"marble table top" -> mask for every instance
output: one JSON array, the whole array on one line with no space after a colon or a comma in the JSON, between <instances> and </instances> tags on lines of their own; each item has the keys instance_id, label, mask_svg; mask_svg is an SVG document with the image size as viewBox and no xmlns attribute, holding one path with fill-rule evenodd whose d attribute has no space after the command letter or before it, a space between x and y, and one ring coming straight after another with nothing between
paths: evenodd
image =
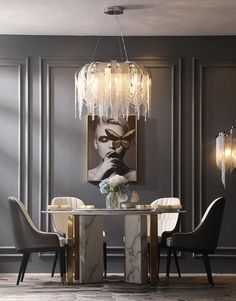
<instances>
[{"instance_id":1,"label":"marble table top","mask_svg":"<svg viewBox=\"0 0 236 301\"><path fill-rule=\"evenodd\" d=\"M102 216L109 215L155 215L165 213L181 213L185 212L185 211L177 209L110 209L100 208L97 208L93 209L86 209L66 210L48 210L42 211L42 213L57 214L65 214L85 216L90 215Z\"/></svg>"}]
</instances>

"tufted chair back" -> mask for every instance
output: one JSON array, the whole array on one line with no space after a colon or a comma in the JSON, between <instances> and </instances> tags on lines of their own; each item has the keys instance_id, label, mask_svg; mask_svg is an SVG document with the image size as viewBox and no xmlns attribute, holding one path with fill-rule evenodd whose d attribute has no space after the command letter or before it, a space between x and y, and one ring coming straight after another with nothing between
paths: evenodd
<instances>
[{"instance_id":1,"label":"tufted chair back","mask_svg":"<svg viewBox=\"0 0 236 301\"><path fill-rule=\"evenodd\" d=\"M52 221L53 227L55 232L60 232L65 234L67 238L68 231L67 220L69 213L68 215L64 214L58 214L54 213L52 217ZM51 203L53 205L71 205L72 209L77 209L81 207L84 203L83 201L77 198L73 197L54 197Z\"/></svg>"},{"instance_id":2,"label":"tufted chair back","mask_svg":"<svg viewBox=\"0 0 236 301\"><path fill-rule=\"evenodd\" d=\"M161 237L164 231L172 231L175 227L178 221L179 213L163 213L158 215L158 237ZM160 205L179 205L180 203L180 199L175 197L168 197L164 198L160 198L152 202L151 205L152 208L157 208L159 204ZM148 216L148 227L147 232L149 236L150 234L150 221Z\"/></svg>"}]
</instances>

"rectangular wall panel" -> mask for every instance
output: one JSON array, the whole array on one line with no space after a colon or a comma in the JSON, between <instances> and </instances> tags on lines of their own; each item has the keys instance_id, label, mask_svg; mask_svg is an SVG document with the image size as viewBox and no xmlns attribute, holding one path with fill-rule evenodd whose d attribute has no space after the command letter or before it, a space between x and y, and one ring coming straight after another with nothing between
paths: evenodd
<instances>
[{"instance_id":1,"label":"rectangular wall panel","mask_svg":"<svg viewBox=\"0 0 236 301\"><path fill-rule=\"evenodd\" d=\"M0 173L1 177L0 194L0 203L1 209L0 228L8 231L1 231L0 250L0 256L11 256L12 252L14 253L13 240L11 230L8 203L8 197L13 196L21 199L24 204L28 206L28 124L28 59L9 57L0 57Z\"/></svg>"},{"instance_id":2,"label":"rectangular wall panel","mask_svg":"<svg viewBox=\"0 0 236 301\"><path fill-rule=\"evenodd\" d=\"M219 244L219 256L236 256L231 252L236 250L235 242L231 237L235 237L236 227L235 219L231 219L231 212L236 211L235 173L226 173L226 188L224 189L221 179L221 173L216 164L215 158L216 150L215 139L219 132L229 131L232 125L236 125L235 111L233 109L236 97L236 88L235 84L236 78L236 60L232 59L216 59L212 60L194 59L194 66L195 73L194 82L194 110L195 108L194 130L195 136L193 156L194 170L193 168L194 185L193 189L195 214L193 216L193 224L196 225L211 201L220 196L226 197L226 204Z\"/></svg>"}]
</instances>

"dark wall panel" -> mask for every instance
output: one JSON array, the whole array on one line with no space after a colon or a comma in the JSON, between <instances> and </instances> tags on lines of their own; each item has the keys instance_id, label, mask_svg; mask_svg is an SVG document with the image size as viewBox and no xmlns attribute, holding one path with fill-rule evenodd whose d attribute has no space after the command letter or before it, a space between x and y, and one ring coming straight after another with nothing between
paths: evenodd
<instances>
[{"instance_id":1,"label":"dark wall panel","mask_svg":"<svg viewBox=\"0 0 236 301\"><path fill-rule=\"evenodd\" d=\"M0 202L1 208L0 228L2 229L0 243L0 256L4 256L8 257L14 250L11 229L9 225L9 213L7 200L10 195L15 195L21 197L24 203L29 210L28 205L28 175L29 165L28 124L28 59L12 56L0 56L0 173L1 177L0 192L1 198Z\"/></svg>"},{"instance_id":2,"label":"dark wall panel","mask_svg":"<svg viewBox=\"0 0 236 301\"><path fill-rule=\"evenodd\" d=\"M198 137L195 141L195 145L198 149L194 151L198 157L195 161L199 163L195 167L195 174L198 178L195 183L196 193L195 206L197 215L202 216L210 201L220 195L224 195L227 201L222 229L219 244L219 249L221 256L228 256L230 254L236 255L235 241L231 238L236 226L235 220L232 215L236 208L234 200L236 196L235 188L235 172L232 174L226 173L226 189L224 189L221 180L221 173L215 162L215 141L216 135L220 132L225 131L229 132L231 126L235 125L236 114L235 110L236 88L235 84L236 74L236 59L216 59L210 60L196 60L196 82L195 91L197 96L195 105L196 111L195 129ZM195 217L194 223L200 219Z\"/></svg>"}]
</instances>

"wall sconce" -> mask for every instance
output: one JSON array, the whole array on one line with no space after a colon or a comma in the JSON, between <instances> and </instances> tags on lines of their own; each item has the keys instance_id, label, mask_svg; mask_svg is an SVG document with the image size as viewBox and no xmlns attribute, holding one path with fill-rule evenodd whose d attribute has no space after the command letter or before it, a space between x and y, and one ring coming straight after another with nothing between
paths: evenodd
<instances>
[{"instance_id":1,"label":"wall sconce","mask_svg":"<svg viewBox=\"0 0 236 301\"><path fill-rule=\"evenodd\" d=\"M229 170L232 174L232 172L236 167L236 144L235 129L233 126L230 130L230 131L229 135L224 132L220 132L216 139L216 162L217 166L221 169L221 179L224 186L225 188L225 172Z\"/></svg>"}]
</instances>

